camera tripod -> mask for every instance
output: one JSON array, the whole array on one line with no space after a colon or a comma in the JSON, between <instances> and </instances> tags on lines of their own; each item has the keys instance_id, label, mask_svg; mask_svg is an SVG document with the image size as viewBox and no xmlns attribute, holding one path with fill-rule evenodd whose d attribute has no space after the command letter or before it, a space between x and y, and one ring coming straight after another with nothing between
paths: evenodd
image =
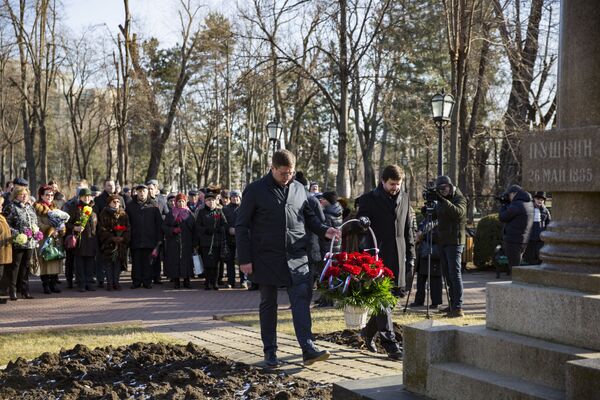
<instances>
[{"instance_id":1,"label":"camera tripod","mask_svg":"<svg viewBox=\"0 0 600 400\"><path fill-rule=\"evenodd\" d=\"M433 251L433 230L437 225L437 221L434 223L432 218L433 208L426 204L426 223L423 232L426 236L426 242L428 246L427 261L427 279L425 296L426 304L426 318L431 319L430 308L431 274L431 259ZM412 276L403 312L406 313L414 283L416 271ZM446 280L444 275L442 272L442 280L450 310L452 310Z\"/></svg>"}]
</instances>

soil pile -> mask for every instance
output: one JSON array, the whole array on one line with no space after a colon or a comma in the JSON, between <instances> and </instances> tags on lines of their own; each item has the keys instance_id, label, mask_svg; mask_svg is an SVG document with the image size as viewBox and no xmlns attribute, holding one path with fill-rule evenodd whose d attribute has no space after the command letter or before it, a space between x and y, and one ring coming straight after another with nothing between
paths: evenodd
<instances>
[{"instance_id":1,"label":"soil pile","mask_svg":"<svg viewBox=\"0 0 600 400\"><path fill-rule=\"evenodd\" d=\"M323 334L314 334L316 340L321 340L330 342L360 350L368 350L366 347L365 342L359 331L346 329L346 330ZM396 323L393 323L396 338L401 345L402 343L402 327ZM375 341L380 352L384 352L379 336L377 336Z\"/></svg>"},{"instance_id":2,"label":"soil pile","mask_svg":"<svg viewBox=\"0 0 600 400\"><path fill-rule=\"evenodd\" d=\"M9 363L4 371L0 371L0 399L59 399L72 400L85 398L102 399L275 399L331 399L331 386L318 384L309 381L235 362L216 356L190 342L187 346L136 343L132 345L115 348L109 347L91 350L85 346L79 345L70 350L64 350L59 353L46 353L31 361L20 359Z\"/></svg>"}]
</instances>

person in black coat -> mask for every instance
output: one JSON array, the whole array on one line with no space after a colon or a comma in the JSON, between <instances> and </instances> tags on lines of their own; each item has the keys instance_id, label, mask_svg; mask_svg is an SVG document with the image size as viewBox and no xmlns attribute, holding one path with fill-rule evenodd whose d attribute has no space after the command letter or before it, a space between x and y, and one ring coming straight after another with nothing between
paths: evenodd
<instances>
[{"instance_id":1,"label":"person in black coat","mask_svg":"<svg viewBox=\"0 0 600 400\"><path fill-rule=\"evenodd\" d=\"M241 201L241 192L234 190L230 192L230 202L222 210L225 216L227 222L226 227L226 243L228 247L228 256L226 260L227 269L228 285L233 288L235 285L236 263L235 257L236 253L235 232L236 215ZM243 272L239 271L239 285L243 288L247 288L247 278Z\"/></svg>"},{"instance_id":2,"label":"person in black coat","mask_svg":"<svg viewBox=\"0 0 600 400\"><path fill-rule=\"evenodd\" d=\"M365 235L363 243L368 250L377 247L379 251L379 256L387 267L391 269L394 274L395 293L404 298L406 286L406 271L413 269L415 256L414 251L414 240L408 194L401 190L405 176L404 171L398 165L389 165L382 170L381 180L378 187L360 197L357 218L366 217L370 220L370 225L375 234L378 243L372 243L371 235ZM370 350L376 350L374 344L374 338L379 334L381 342L389 357L395 359L401 359L402 353L394 333L391 317L391 310L387 309L386 311L372 316L363 330L362 334Z\"/></svg>"},{"instance_id":3,"label":"person in black coat","mask_svg":"<svg viewBox=\"0 0 600 400\"><path fill-rule=\"evenodd\" d=\"M324 227L308 206L306 189L293 178L296 161L294 155L286 150L279 150L273 153L271 171L266 175L246 187L236 220L236 240L240 270L248 274L251 280L258 283L261 297L260 312L261 337L263 342L266 366L275 367L280 364L276 356L277 344L276 334L277 316L277 291L280 286L286 287L290 300L296 336L302 350L305 366L329 358L328 351L319 351L314 344L311 328L310 305L312 297L312 275L310 271L306 249L305 223L313 232L331 239L340 234L337 229Z\"/></svg>"},{"instance_id":4,"label":"person in black coat","mask_svg":"<svg viewBox=\"0 0 600 400\"><path fill-rule=\"evenodd\" d=\"M503 234L503 247L508 260L508 275L511 274L513 266L519 266L529 240L533 222L534 212L534 208L531 195L525 191L518 185L512 185L505 193L503 197L507 199L508 203L502 205L499 211L499 220L504 223Z\"/></svg>"},{"instance_id":5,"label":"person in black coat","mask_svg":"<svg viewBox=\"0 0 600 400\"><path fill-rule=\"evenodd\" d=\"M130 245L132 257L132 289L138 288L143 285L144 288L151 288L154 275L152 264L154 258L158 257L158 248L162 239L162 217L158 208L154 202L150 200L147 187L146 185L139 185L135 188L136 194L127 206L126 211L128 215L131 228L131 238Z\"/></svg>"},{"instance_id":6,"label":"person in black coat","mask_svg":"<svg viewBox=\"0 0 600 400\"><path fill-rule=\"evenodd\" d=\"M90 291L94 291L93 284L93 276L95 268L95 258L98 251L97 228L98 218L95 212L91 212L85 226L81 226L82 215L86 206L93 208L92 191L87 188L81 188L78 195L79 199L78 203L68 208L70 218L66 225L67 229L67 234L75 235L78 237L77 246L74 250L74 266L78 287L80 292Z\"/></svg>"},{"instance_id":7,"label":"person in black coat","mask_svg":"<svg viewBox=\"0 0 600 400\"><path fill-rule=\"evenodd\" d=\"M320 274L323 267L323 256L321 252L319 236L307 229L306 232L307 254L310 269L313 271L317 278ZM325 224L325 217L319 200L308 192L308 181L302 171L297 171L294 179L304 186L307 190L307 198L309 207L317 217L321 223ZM317 301L319 305L326 300L323 298Z\"/></svg>"},{"instance_id":8,"label":"person in black coat","mask_svg":"<svg viewBox=\"0 0 600 400\"><path fill-rule=\"evenodd\" d=\"M324 218L324 224L329 227L339 228L343 222L343 209L338 200L337 192L329 191L316 196L321 205ZM325 239L321 239L319 243L322 260L331 247L331 240ZM341 250L341 245L340 241L335 241L333 247L333 252L338 254Z\"/></svg>"},{"instance_id":9,"label":"person in black coat","mask_svg":"<svg viewBox=\"0 0 600 400\"><path fill-rule=\"evenodd\" d=\"M205 270L205 290L211 289L215 290L219 289L217 282L218 276L218 264L220 260L223 241L225 233L226 219L221 209L217 208L217 197L216 193L210 192L205 195L205 206L201 209L197 209L195 230L196 234L196 240L198 241Z\"/></svg>"},{"instance_id":10,"label":"person in black coat","mask_svg":"<svg viewBox=\"0 0 600 400\"><path fill-rule=\"evenodd\" d=\"M191 288L190 278L194 275L192 256L194 245L194 241L195 219L193 213L187 208L187 198L184 194L180 193L175 197L175 205L163 221L162 228L165 238L165 244L164 265L165 275L173 281L175 290L181 288L181 279L183 279L183 288Z\"/></svg>"},{"instance_id":11,"label":"person in black coat","mask_svg":"<svg viewBox=\"0 0 600 400\"><path fill-rule=\"evenodd\" d=\"M533 223L530 235L530 239L523 257L527 262L529 264L534 265L538 265L542 263L540 256L540 251L544 243L541 238L541 234L547 227L551 220L551 215L549 211L545 206L546 196L544 192L536 192L533 197L534 207L534 212Z\"/></svg>"}]
</instances>

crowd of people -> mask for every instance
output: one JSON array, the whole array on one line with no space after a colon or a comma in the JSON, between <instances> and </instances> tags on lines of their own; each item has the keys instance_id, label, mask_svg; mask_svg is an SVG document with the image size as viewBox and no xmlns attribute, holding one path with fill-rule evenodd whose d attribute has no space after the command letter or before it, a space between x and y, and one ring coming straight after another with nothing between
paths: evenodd
<instances>
[{"instance_id":1,"label":"crowd of people","mask_svg":"<svg viewBox=\"0 0 600 400\"><path fill-rule=\"evenodd\" d=\"M422 210L427 215L417 227L417 219L404 188L404 171L397 164L384 167L378 187L354 200L353 208L333 191L320 192L318 183L308 181L302 172L295 170L295 157L285 149L274 153L270 172L247 187L242 196L241 192L213 187L181 193L161 193L158 181L154 179L121 191L110 178L103 181L103 191L82 181L78 183L75 196L67 200L54 181L39 187L33 197L26 181L20 177L9 183L0 199L0 301L34 298L28 282L30 273L39 274L44 294L61 292L59 276L64 271L66 286L84 292L103 288L108 291L122 290L121 275L131 262L131 289L146 288L162 284L165 278L173 288L192 288L192 278L202 278L206 290L237 287L260 291L261 332L267 365L277 366L276 347L277 289L286 286L290 299L297 337L307 363L325 360L329 353L317 349L312 341L309 307L317 278L323 268L327 252L378 250L381 258L394 275L393 293L402 299L412 287L413 277L417 275L417 292L412 306L424 305L426 281L430 280L431 307L442 307L442 276L448 285L449 304L443 311L450 317L462 317L463 289L460 260L465 244L467 201L448 176L439 176L434 183L436 200ZM499 217L504 224L503 246L509 262L509 270L520 263L523 256L532 263L540 263L541 233L550 221L543 192L532 196L514 184L505 193ZM393 328L389 309L372 317L361 332L369 349L376 351L375 336L379 339L390 358L399 359L402 353ZM347 219L368 217L378 243L362 227L339 231ZM316 306L332 306L325 298L319 298Z\"/></svg>"}]
</instances>

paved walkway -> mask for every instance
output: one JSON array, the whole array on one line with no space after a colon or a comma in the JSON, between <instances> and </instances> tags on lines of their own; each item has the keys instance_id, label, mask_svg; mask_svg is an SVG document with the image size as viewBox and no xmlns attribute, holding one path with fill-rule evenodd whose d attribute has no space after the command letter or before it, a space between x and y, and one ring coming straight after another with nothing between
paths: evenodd
<instances>
[{"instance_id":1,"label":"paved walkway","mask_svg":"<svg viewBox=\"0 0 600 400\"><path fill-rule=\"evenodd\" d=\"M138 323L151 329L199 344L218 354L234 360L253 364L262 361L262 349L259 333L256 329L213 320L213 315L217 314L257 312L259 303L259 292L239 289L228 289L216 291L207 291L199 289L175 290L168 283L149 289L124 290L119 292L108 292L102 289L92 292L80 293L75 290L64 289L61 294L43 295L40 282L32 282L33 300L20 300L0 306L0 333L83 326L93 324L120 323ZM316 364L308 368L302 368L300 350L294 337L280 334L279 339L280 348L278 353L285 362L284 371L320 382L333 382L341 380L401 374L401 363L392 362L385 357L363 352L320 341L318 345L331 351L334 355L328 362ZM485 282L496 280L493 272L476 272L464 274L466 312L485 313ZM289 307L286 291L279 291L280 309ZM192 282L196 288L200 288L200 282Z\"/></svg>"}]
</instances>

